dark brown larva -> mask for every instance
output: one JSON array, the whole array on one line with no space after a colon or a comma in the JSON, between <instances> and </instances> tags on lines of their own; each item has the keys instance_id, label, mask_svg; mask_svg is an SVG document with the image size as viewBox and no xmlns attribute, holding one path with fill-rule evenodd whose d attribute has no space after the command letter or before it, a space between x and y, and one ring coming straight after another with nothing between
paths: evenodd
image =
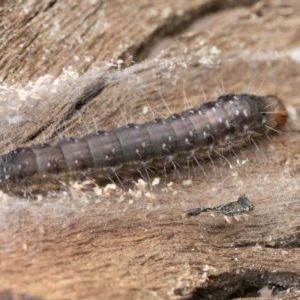
<instances>
[{"instance_id":1,"label":"dark brown larva","mask_svg":"<svg viewBox=\"0 0 300 300\"><path fill-rule=\"evenodd\" d=\"M62 140L55 145L41 144L25 148L19 148L0 157L0 185L2 189L13 191L28 189L32 191L42 189L48 184L55 184L69 178L79 179L88 176L100 179L109 179L127 173L142 172L147 168L164 168L173 164L186 164L201 158L209 157L215 151L223 152L242 146L257 137L262 136L285 123L287 117L287 113L281 101L275 96L262 97L248 94L229 94L221 96L215 101L205 103L198 108L188 110L178 114L174 114L165 119L155 119L140 125L130 124L111 131L101 131L78 138L70 138Z\"/></svg>"}]
</instances>

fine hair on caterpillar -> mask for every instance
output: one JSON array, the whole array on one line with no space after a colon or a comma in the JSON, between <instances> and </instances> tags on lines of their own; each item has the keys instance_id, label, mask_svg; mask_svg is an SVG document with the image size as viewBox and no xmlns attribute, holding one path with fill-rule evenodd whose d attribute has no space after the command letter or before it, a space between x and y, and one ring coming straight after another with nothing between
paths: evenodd
<instances>
[{"instance_id":1,"label":"fine hair on caterpillar","mask_svg":"<svg viewBox=\"0 0 300 300\"><path fill-rule=\"evenodd\" d=\"M63 181L93 178L98 181L117 180L121 182L128 174L143 174L149 178L149 172L163 170L169 167L196 164L200 164L201 160L217 155L223 157L223 153L239 148L252 141L275 131L286 123L287 113L280 99L274 96L259 96L248 94L224 94L214 101L206 102L199 107L187 110L179 114L173 114L164 119L156 119L140 124L128 124L110 131L100 131L77 138L72 137L64 139L53 145L47 144L40 144L24 148L19 148L0 157L0 180L1 188L7 191L19 193L25 190L32 192L43 190L47 187L58 189Z\"/></svg>"}]
</instances>

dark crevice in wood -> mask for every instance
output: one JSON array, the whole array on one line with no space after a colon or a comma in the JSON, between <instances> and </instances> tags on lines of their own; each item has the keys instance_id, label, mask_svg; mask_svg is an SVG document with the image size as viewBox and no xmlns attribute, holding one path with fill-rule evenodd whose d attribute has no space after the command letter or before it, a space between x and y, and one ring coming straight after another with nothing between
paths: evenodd
<instances>
[{"instance_id":1,"label":"dark crevice in wood","mask_svg":"<svg viewBox=\"0 0 300 300\"><path fill-rule=\"evenodd\" d=\"M44 9L38 9L31 15L30 15L26 21L27 23L28 24L42 12L46 12L50 10L57 2L57 0L50 0L49 2Z\"/></svg>"},{"instance_id":2,"label":"dark crevice in wood","mask_svg":"<svg viewBox=\"0 0 300 300\"><path fill-rule=\"evenodd\" d=\"M276 241L271 244L269 244L263 245L267 248L282 249L293 249L300 248L300 240L297 236L296 238L294 237L287 236L285 239L279 240Z\"/></svg>"},{"instance_id":3,"label":"dark crevice in wood","mask_svg":"<svg viewBox=\"0 0 300 300\"><path fill-rule=\"evenodd\" d=\"M128 49L119 57L125 60L129 53L132 56L135 62L140 62L146 59L156 45L166 38L174 37L180 34L190 26L194 22L198 20L199 18L209 14L217 13L219 11L240 6L249 6L259 1L257 0L225 1L220 0L216 0L210 2L205 5L201 5L196 9L191 10L187 10L183 15L173 15L169 18L160 26L141 44Z\"/></svg>"},{"instance_id":4,"label":"dark crevice in wood","mask_svg":"<svg viewBox=\"0 0 300 300\"><path fill-rule=\"evenodd\" d=\"M223 246L216 245L213 247L221 249L244 248L254 247L258 245L262 247L268 248L279 249L295 249L300 248L300 238L297 236L290 236L288 235L284 238L279 239L275 239L270 242L261 241L259 242L255 240L249 241L244 241L233 242L232 244L228 245L221 245Z\"/></svg>"},{"instance_id":5,"label":"dark crevice in wood","mask_svg":"<svg viewBox=\"0 0 300 300\"><path fill-rule=\"evenodd\" d=\"M44 10L44 12L46 12L52 8L57 2L57 0L50 0L48 4Z\"/></svg>"},{"instance_id":6,"label":"dark crevice in wood","mask_svg":"<svg viewBox=\"0 0 300 300\"><path fill-rule=\"evenodd\" d=\"M274 297L279 295L282 296L286 293L299 292L300 286L299 277L297 273L281 272L276 272L262 271L257 269L253 270L247 269L249 270L232 270L232 272L228 272L222 273L216 276L209 276L209 280L206 287L196 288L187 299L194 300L203 300L210 299L227 300L239 298L250 298L248 297L259 298L261 295L260 290L265 287L270 288L270 296ZM178 289L173 292L177 295L185 295L183 290Z\"/></svg>"},{"instance_id":7,"label":"dark crevice in wood","mask_svg":"<svg viewBox=\"0 0 300 300\"><path fill-rule=\"evenodd\" d=\"M34 11L34 13L28 17L27 16L26 23L28 24L35 18L39 15L40 11L39 10L35 10L37 11Z\"/></svg>"},{"instance_id":8,"label":"dark crevice in wood","mask_svg":"<svg viewBox=\"0 0 300 300\"><path fill-rule=\"evenodd\" d=\"M102 92L108 84L106 75L99 77L96 83L95 82L90 85L85 87L83 91L76 99L73 104L64 115L59 122L55 131L50 138L50 139L54 138L61 132L65 129L65 122L74 116L79 110ZM38 129L31 134L27 136L23 143L29 142L33 140L37 137L44 131L51 126L53 122L48 122Z\"/></svg>"},{"instance_id":9,"label":"dark crevice in wood","mask_svg":"<svg viewBox=\"0 0 300 300\"><path fill-rule=\"evenodd\" d=\"M74 103L69 109L64 116L60 121L57 130L51 135L50 139L55 138L58 134L64 130L65 130L65 122L70 119L79 111L93 99L101 93L105 88L108 85L107 78L104 76L97 81L97 84L92 84L84 89L83 93L78 97Z\"/></svg>"}]
</instances>

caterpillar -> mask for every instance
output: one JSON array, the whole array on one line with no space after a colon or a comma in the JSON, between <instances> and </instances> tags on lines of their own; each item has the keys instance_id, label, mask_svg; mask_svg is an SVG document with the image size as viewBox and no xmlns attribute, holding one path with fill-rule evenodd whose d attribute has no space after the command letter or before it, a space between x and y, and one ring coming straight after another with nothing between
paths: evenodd
<instances>
[{"instance_id":1,"label":"caterpillar","mask_svg":"<svg viewBox=\"0 0 300 300\"><path fill-rule=\"evenodd\" d=\"M116 177L124 177L126 173L138 173L148 169L164 169L173 165L189 164L212 155L218 151L222 153L242 146L284 125L287 118L287 112L281 100L275 96L259 96L243 93L245 94L224 94L214 101L206 102L199 107L187 110L179 114L173 114L164 119L155 119L142 124L128 124L110 131L100 131L77 138L70 137L62 140L53 145L44 143L28 147L18 148L0 157L0 188L7 191L15 192L22 191L26 188L31 192L42 189L48 184L52 187L67 179L81 179L87 176L102 180L106 180Z\"/></svg>"}]
</instances>

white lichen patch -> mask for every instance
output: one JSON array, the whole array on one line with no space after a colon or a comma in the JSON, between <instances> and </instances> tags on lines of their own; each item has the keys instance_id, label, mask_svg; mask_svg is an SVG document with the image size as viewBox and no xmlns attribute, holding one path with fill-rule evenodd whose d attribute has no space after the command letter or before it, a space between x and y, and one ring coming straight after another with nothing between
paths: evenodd
<instances>
[{"instance_id":1,"label":"white lichen patch","mask_svg":"<svg viewBox=\"0 0 300 300\"><path fill-rule=\"evenodd\" d=\"M104 186L100 186L92 180L70 182L69 184L64 184L64 191L59 192L65 196L60 198L65 200L69 198L80 203L103 203L109 201L106 203L121 203L128 204L139 203L144 206L144 204L147 208L149 203L154 203L157 198L157 194L162 192L174 195L177 193L172 187L174 182L170 182L167 184L163 184L161 188L159 188L161 180L158 176L150 182L140 179L133 181L131 186L127 188L123 186L120 186L115 183L109 183ZM42 195L40 201L46 198Z\"/></svg>"},{"instance_id":2,"label":"white lichen patch","mask_svg":"<svg viewBox=\"0 0 300 300\"><path fill-rule=\"evenodd\" d=\"M103 192L105 196L110 196L111 194L116 192L118 188L116 184L112 183L113 184L108 184L104 187Z\"/></svg>"},{"instance_id":3,"label":"white lichen patch","mask_svg":"<svg viewBox=\"0 0 300 300\"><path fill-rule=\"evenodd\" d=\"M142 179L138 179L138 181L136 182L134 181L135 186L140 190L143 190L143 192L146 188L148 184L147 182Z\"/></svg>"},{"instance_id":4,"label":"white lichen patch","mask_svg":"<svg viewBox=\"0 0 300 300\"><path fill-rule=\"evenodd\" d=\"M171 195L175 195L179 192L177 190L173 189L174 182L170 182L166 184L166 186L161 188L161 192L168 193L173 194Z\"/></svg>"},{"instance_id":5,"label":"white lichen patch","mask_svg":"<svg viewBox=\"0 0 300 300\"><path fill-rule=\"evenodd\" d=\"M1 205L3 203L9 203L12 199L9 195L0 190L0 201Z\"/></svg>"}]
</instances>

